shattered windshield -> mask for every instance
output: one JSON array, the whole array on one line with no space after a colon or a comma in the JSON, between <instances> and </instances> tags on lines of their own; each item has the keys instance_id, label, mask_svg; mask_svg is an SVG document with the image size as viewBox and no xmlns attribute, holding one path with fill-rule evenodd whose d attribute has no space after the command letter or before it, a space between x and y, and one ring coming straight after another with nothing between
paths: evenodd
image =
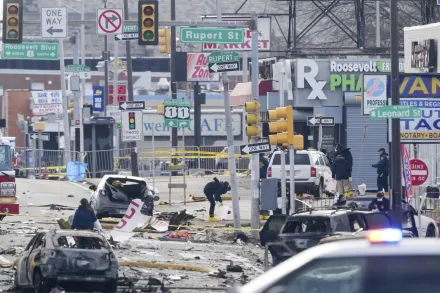
<instances>
[{"instance_id":1,"label":"shattered windshield","mask_svg":"<svg viewBox=\"0 0 440 293\"><path fill-rule=\"evenodd\" d=\"M5 145L0 145L0 171L7 171L12 169L12 159L10 149L10 147Z\"/></svg>"},{"instance_id":2,"label":"shattered windshield","mask_svg":"<svg viewBox=\"0 0 440 293\"><path fill-rule=\"evenodd\" d=\"M79 236L66 236L54 235L53 240L54 246L59 248L74 249L94 249L92 250L108 249L108 244L99 237Z\"/></svg>"},{"instance_id":3,"label":"shattered windshield","mask_svg":"<svg viewBox=\"0 0 440 293\"><path fill-rule=\"evenodd\" d=\"M111 178L106 181L106 192L111 200L116 201L125 202L129 202L134 199L144 199L148 194L148 189L146 183L141 181L137 181L115 178Z\"/></svg>"}]
</instances>

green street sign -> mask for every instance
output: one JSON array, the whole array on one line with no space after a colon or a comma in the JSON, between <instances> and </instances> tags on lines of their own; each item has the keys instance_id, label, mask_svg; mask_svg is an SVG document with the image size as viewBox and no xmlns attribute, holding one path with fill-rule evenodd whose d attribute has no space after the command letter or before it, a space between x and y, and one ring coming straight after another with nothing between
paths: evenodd
<instances>
[{"instance_id":1,"label":"green street sign","mask_svg":"<svg viewBox=\"0 0 440 293\"><path fill-rule=\"evenodd\" d=\"M65 72L90 72L91 70L91 68L89 66L76 64L70 64L72 65L67 65L65 68Z\"/></svg>"},{"instance_id":2,"label":"green street sign","mask_svg":"<svg viewBox=\"0 0 440 293\"><path fill-rule=\"evenodd\" d=\"M239 61L240 59L238 53L231 51L218 51L210 54L207 59L210 64L216 63L218 64L236 61Z\"/></svg>"},{"instance_id":3,"label":"green street sign","mask_svg":"<svg viewBox=\"0 0 440 293\"><path fill-rule=\"evenodd\" d=\"M164 101L164 122L166 126L174 128L188 128L190 125L190 101L186 100L169 99Z\"/></svg>"},{"instance_id":4,"label":"green street sign","mask_svg":"<svg viewBox=\"0 0 440 293\"><path fill-rule=\"evenodd\" d=\"M180 32L180 41L184 43L201 43L224 44L240 44L244 43L244 29L215 28L200 28L186 27L182 27Z\"/></svg>"},{"instance_id":5,"label":"green street sign","mask_svg":"<svg viewBox=\"0 0 440 293\"><path fill-rule=\"evenodd\" d=\"M20 44L3 44L3 48L2 59L28 60L59 60L59 48L58 43L50 43L28 42L24 42Z\"/></svg>"},{"instance_id":6,"label":"green street sign","mask_svg":"<svg viewBox=\"0 0 440 293\"><path fill-rule=\"evenodd\" d=\"M384 106L370 111L369 116L370 119L382 119L403 118L420 118L422 115L422 109L417 108L410 106L390 105L392 106Z\"/></svg>"},{"instance_id":7,"label":"green street sign","mask_svg":"<svg viewBox=\"0 0 440 293\"><path fill-rule=\"evenodd\" d=\"M123 33L137 33L139 32L139 28L137 24L133 24L127 25L125 24L123 27Z\"/></svg>"}]
</instances>

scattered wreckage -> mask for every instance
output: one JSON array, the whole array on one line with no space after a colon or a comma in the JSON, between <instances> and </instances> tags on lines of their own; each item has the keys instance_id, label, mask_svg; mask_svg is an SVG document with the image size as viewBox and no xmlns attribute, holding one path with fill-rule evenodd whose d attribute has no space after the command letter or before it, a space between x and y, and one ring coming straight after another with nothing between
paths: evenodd
<instances>
[{"instance_id":1,"label":"scattered wreckage","mask_svg":"<svg viewBox=\"0 0 440 293\"><path fill-rule=\"evenodd\" d=\"M14 263L15 273L15 288L34 288L35 293L45 293L56 287L60 287L68 291L85 292L99 292L112 293L117 291L118 269L118 261L111 247L105 237L93 232L85 231L61 230L42 231L35 235Z\"/></svg>"}]
</instances>

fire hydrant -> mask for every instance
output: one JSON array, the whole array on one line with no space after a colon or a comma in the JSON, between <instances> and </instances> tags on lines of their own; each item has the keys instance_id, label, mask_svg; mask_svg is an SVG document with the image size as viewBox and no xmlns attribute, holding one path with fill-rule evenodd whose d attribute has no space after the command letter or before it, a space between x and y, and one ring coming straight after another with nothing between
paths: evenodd
<instances>
[{"instance_id":1,"label":"fire hydrant","mask_svg":"<svg viewBox=\"0 0 440 293\"><path fill-rule=\"evenodd\" d=\"M46 166L43 170L42 175L42 179L44 180L48 179L48 170Z\"/></svg>"}]
</instances>

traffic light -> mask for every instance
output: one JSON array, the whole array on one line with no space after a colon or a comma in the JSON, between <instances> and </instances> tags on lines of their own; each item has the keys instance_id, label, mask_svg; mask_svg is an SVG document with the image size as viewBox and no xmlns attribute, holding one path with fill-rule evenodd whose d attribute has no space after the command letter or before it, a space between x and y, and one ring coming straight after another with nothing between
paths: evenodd
<instances>
[{"instance_id":1,"label":"traffic light","mask_svg":"<svg viewBox=\"0 0 440 293\"><path fill-rule=\"evenodd\" d=\"M69 99L68 106L68 113L69 115L73 115L74 111L74 106L75 100L73 97Z\"/></svg>"},{"instance_id":2,"label":"traffic light","mask_svg":"<svg viewBox=\"0 0 440 293\"><path fill-rule=\"evenodd\" d=\"M170 54L171 52L171 33L170 29L166 28L167 29L159 29L159 52L162 53L166 53Z\"/></svg>"},{"instance_id":3,"label":"traffic light","mask_svg":"<svg viewBox=\"0 0 440 293\"><path fill-rule=\"evenodd\" d=\"M269 133L274 133L273 135L269 135L269 143L272 145L282 145L286 147L293 144L296 150L300 150L304 149L304 140L302 135L295 135L294 132L293 109L291 105L286 107L280 107L273 110L268 110L268 119L276 122L269 122L263 126L263 129L267 129Z\"/></svg>"},{"instance_id":4,"label":"traffic light","mask_svg":"<svg viewBox=\"0 0 440 293\"><path fill-rule=\"evenodd\" d=\"M138 45L159 45L158 29L159 25L158 8L158 0L139 0L138 5L138 23L140 30L138 41Z\"/></svg>"},{"instance_id":5,"label":"traffic light","mask_svg":"<svg viewBox=\"0 0 440 293\"><path fill-rule=\"evenodd\" d=\"M136 124L135 117L135 112L129 112L129 129L136 129L135 122Z\"/></svg>"},{"instance_id":6,"label":"traffic light","mask_svg":"<svg viewBox=\"0 0 440 293\"><path fill-rule=\"evenodd\" d=\"M164 115L165 112L164 108L164 104L161 104L157 105L157 114L160 115Z\"/></svg>"},{"instance_id":7,"label":"traffic light","mask_svg":"<svg viewBox=\"0 0 440 293\"><path fill-rule=\"evenodd\" d=\"M253 102L246 102L245 105L245 109L247 113L245 118L247 126L246 129L246 134L248 137L257 136L261 133L261 128L260 130L259 124L261 119L259 111L260 111L260 104L257 100Z\"/></svg>"},{"instance_id":8,"label":"traffic light","mask_svg":"<svg viewBox=\"0 0 440 293\"><path fill-rule=\"evenodd\" d=\"M2 39L3 43L22 43L23 33L23 0L3 0L3 24Z\"/></svg>"}]
</instances>

